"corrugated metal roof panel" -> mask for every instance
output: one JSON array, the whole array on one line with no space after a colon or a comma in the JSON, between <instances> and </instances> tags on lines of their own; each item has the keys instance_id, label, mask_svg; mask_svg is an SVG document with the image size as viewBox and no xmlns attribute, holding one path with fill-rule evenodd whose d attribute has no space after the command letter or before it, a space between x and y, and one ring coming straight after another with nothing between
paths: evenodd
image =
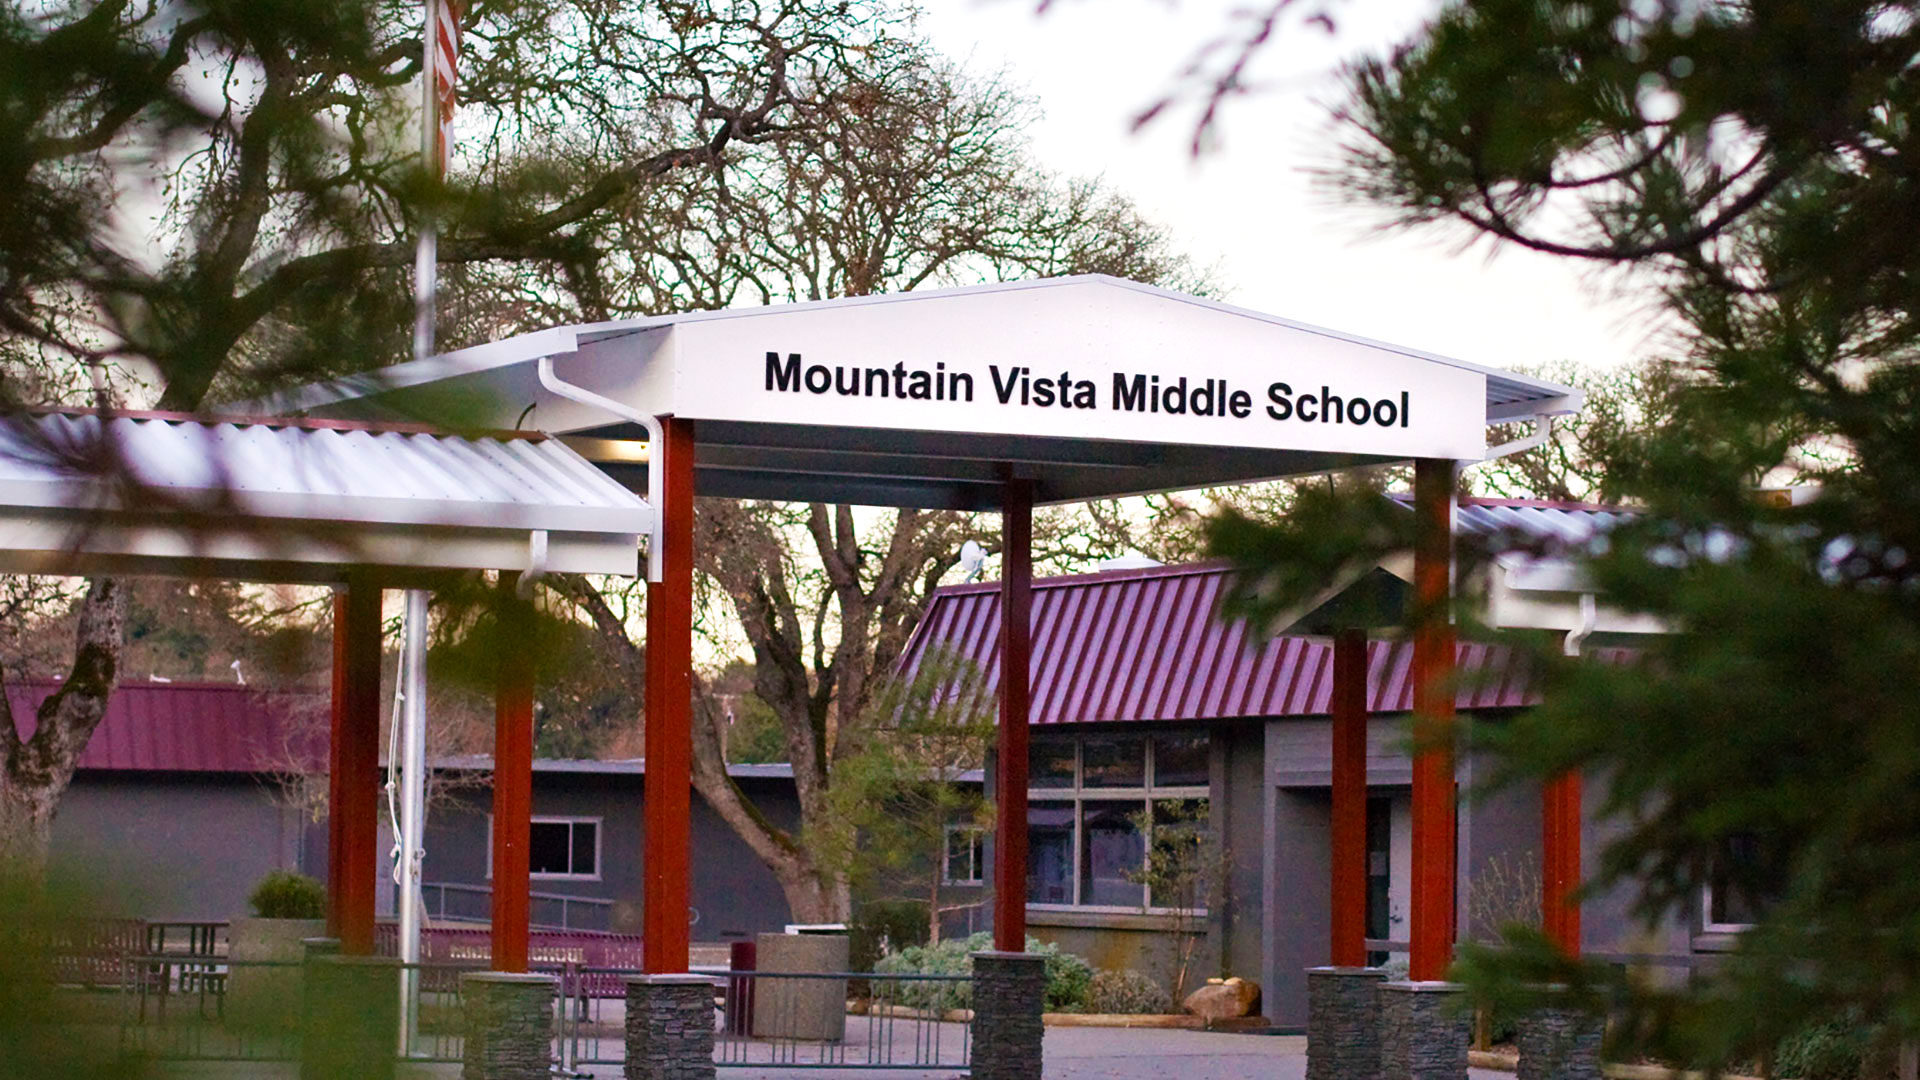
<instances>
[{"instance_id":1,"label":"corrugated metal roof panel","mask_svg":"<svg viewBox=\"0 0 1920 1080\"><path fill-rule=\"evenodd\" d=\"M637 497L558 440L510 435L477 436L276 422L232 422L165 417L52 413L10 416L0 423L0 500L16 506L93 509L114 508L122 496L103 467L116 460L132 480L213 512L322 521L639 533L649 529L653 512Z\"/></svg>"},{"instance_id":2,"label":"corrugated metal roof panel","mask_svg":"<svg viewBox=\"0 0 1920 1080\"><path fill-rule=\"evenodd\" d=\"M230 684L178 683L129 683L114 688L106 713L79 758L78 767L84 770L262 773L325 765L327 732L326 695L318 691L266 690ZM9 683L5 690L20 737L28 739L37 728L36 709L61 686L59 682L38 680Z\"/></svg>"},{"instance_id":3,"label":"corrugated metal roof panel","mask_svg":"<svg viewBox=\"0 0 1920 1080\"><path fill-rule=\"evenodd\" d=\"M1190 720L1325 715L1330 709L1332 648L1324 639L1288 636L1262 641L1241 622L1216 616L1231 571L1222 564L1115 571L1039 580L1034 583L1031 716L1033 724ZM946 647L983 669L988 690L998 683L999 585L983 583L937 589L901 663L910 671L931 648ZM1513 708L1539 702L1536 676L1525 655L1501 644L1463 643L1456 648L1461 679L1455 702L1460 709ZM1412 710L1411 643L1378 639L1369 643L1369 703L1373 712L1406 712ZM1594 650L1595 655L1616 660L1628 654L1623 650Z\"/></svg>"}]
</instances>

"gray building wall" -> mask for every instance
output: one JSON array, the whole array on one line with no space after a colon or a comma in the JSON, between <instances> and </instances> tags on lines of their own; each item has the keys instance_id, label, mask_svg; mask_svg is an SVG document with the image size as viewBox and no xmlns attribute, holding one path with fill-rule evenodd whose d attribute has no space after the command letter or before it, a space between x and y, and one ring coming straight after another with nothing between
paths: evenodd
<instances>
[{"instance_id":1,"label":"gray building wall","mask_svg":"<svg viewBox=\"0 0 1920 1080\"><path fill-rule=\"evenodd\" d=\"M643 776L631 773L602 773L540 770L535 773L532 810L536 817L598 818L601 824L598 880L534 878L533 892L614 900L611 929L636 933L639 928L644 860L642 856ZM697 795L692 805L692 879L689 886L695 941L732 940L783 927L790 919L789 908L775 878L731 828ZM490 886L490 788L459 789L428 812L425 881ZM747 778L740 782L751 800L777 824L790 828L798 822L798 808L791 781ZM536 904L536 917L557 913L557 905Z\"/></svg>"},{"instance_id":2,"label":"gray building wall","mask_svg":"<svg viewBox=\"0 0 1920 1080\"><path fill-rule=\"evenodd\" d=\"M1265 1014L1277 1027L1304 1028L1306 1017L1306 968L1329 962L1331 919L1330 877L1331 721L1325 718L1289 718L1266 723L1268 799L1271 817L1265 889L1270 898L1264 973ZM1524 874L1528 860L1537 876L1541 830L1539 789L1514 789L1486 798L1473 798L1476 761L1468 754L1457 769L1463 798L1459 813L1459 886L1455 904L1462 937L1468 936L1469 913L1475 909L1475 878L1490 882L1497 868ZM1403 793L1412 782L1405 716L1371 717L1368 727L1367 783L1370 797ZM1405 925L1396 928L1395 938L1403 936ZM1491 932L1471 927L1481 937Z\"/></svg>"},{"instance_id":3,"label":"gray building wall","mask_svg":"<svg viewBox=\"0 0 1920 1080\"><path fill-rule=\"evenodd\" d=\"M246 899L259 879L271 869L299 869L303 821L297 811L275 804L269 782L246 775L85 771L77 775L59 805L52 829L51 866L101 892L105 911L156 921L223 921L249 914Z\"/></svg>"},{"instance_id":4,"label":"gray building wall","mask_svg":"<svg viewBox=\"0 0 1920 1080\"><path fill-rule=\"evenodd\" d=\"M261 876L275 868L293 869L324 880L328 874L326 821L308 822L297 811L275 805L271 781L242 774L79 773L62 801L53 829L53 865L102 890L110 911L151 920L222 921L247 914L246 898ZM600 880L535 879L534 892L613 899L619 928L637 930L643 865L641 853L642 776L540 770L535 773L535 815L602 818ZM781 928L791 918L783 895L770 871L698 796L692 806L693 879L690 883L696 941L718 941ZM488 886L490 788L456 789L428 809L426 881ZM790 779L742 778L743 790L765 814L783 827L797 824L798 810ZM447 913L485 919L484 897L462 909L449 897ZM536 918L557 915L557 905L536 905ZM391 906L391 888L382 891L383 909Z\"/></svg>"},{"instance_id":5,"label":"gray building wall","mask_svg":"<svg viewBox=\"0 0 1920 1080\"><path fill-rule=\"evenodd\" d=\"M1263 891L1266 897L1265 1015L1283 1029L1305 1026L1305 968L1328 962L1330 926L1330 721L1322 718L1270 720L1266 728L1267 766L1265 792L1270 820ZM1479 790L1490 762L1469 752L1456 769L1462 792L1459 822L1457 916L1460 939L1490 940L1498 936L1491 910L1524 908L1498 880L1539 876L1542 852L1541 790L1537 784L1519 784L1490 794ZM1679 913L1649 928L1630 914L1631 885L1595 893L1582 904L1582 944L1584 951L1685 958L1726 946L1723 937L1701 932L1698 912ZM1411 763L1405 751L1405 716L1373 717L1368 728L1368 783L1370 796L1405 792L1411 780ZM1592 878L1601 852L1621 826L1597 817L1605 798L1604 783L1590 778L1584 786L1583 878ZM1646 969L1658 977L1683 977L1685 967L1666 963ZM1404 938L1404 924L1393 935Z\"/></svg>"}]
</instances>

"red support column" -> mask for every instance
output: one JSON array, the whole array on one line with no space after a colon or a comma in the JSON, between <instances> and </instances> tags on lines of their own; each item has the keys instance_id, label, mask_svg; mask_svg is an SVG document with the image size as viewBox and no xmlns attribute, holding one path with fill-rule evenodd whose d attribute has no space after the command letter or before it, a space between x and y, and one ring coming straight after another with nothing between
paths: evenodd
<instances>
[{"instance_id":1,"label":"red support column","mask_svg":"<svg viewBox=\"0 0 1920 1080\"><path fill-rule=\"evenodd\" d=\"M329 787L329 930L341 940L343 953L368 956L373 950L377 861L382 589L367 575L353 574L346 589L336 595Z\"/></svg>"},{"instance_id":2,"label":"red support column","mask_svg":"<svg viewBox=\"0 0 1920 1080\"><path fill-rule=\"evenodd\" d=\"M1449 620L1453 463L1439 458L1416 461L1415 500L1416 529L1413 616L1414 737L1417 750L1413 764L1410 980L1441 981L1450 965L1456 926L1456 792L1452 746L1454 718L1453 690L1454 640Z\"/></svg>"},{"instance_id":3,"label":"red support column","mask_svg":"<svg viewBox=\"0 0 1920 1080\"><path fill-rule=\"evenodd\" d=\"M1003 526L999 703L995 780L996 838L994 853L994 948L1005 952L1024 952L1026 936L1028 736L1030 694L1031 556L1033 481L1018 478L1007 480L1003 495Z\"/></svg>"},{"instance_id":4,"label":"red support column","mask_svg":"<svg viewBox=\"0 0 1920 1080\"><path fill-rule=\"evenodd\" d=\"M1365 931L1366 883L1366 779L1368 658L1366 632L1350 629L1337 632L1334 641L1332 706L1331 853L1331 964L1340 967L1360 967L1366 964Z\"/></svg>"},{"instance_id":5,"label":"red support column","mask_svg":"<svg viewBox=\"0 0 1920 1080\"><path fill-rule=\"evenodd\" d=\"M694 481L694 427L691 419L663 419L665 462L653 461L665 470L660 536L663 544L663 580L648 585L646 619L647 646L643 866L643 968L649 974L679 974L688 970L690 941L689 904L691 783L691 672Z\"/></svg>"},{"instance_id":6,"label":"red support column","mask_svg":"<svg viewBox=\"0 0 1920 1080\"><path fill-rule=\"evenodd\" d=\"M346 704L350 683L347 677L348 611L347 594L344 587L336 587L333 596L329 742L328 749L326 929L327 936L339 938L343 904L340 891L342 859L341 842L344 820L338 810L344 803L343 781L345 774L341 760Z\"/></svg>"},{"instance_id":7,"label":"red support column","mask_svg":"<svg viewBox=\"0 0 1920 1080\"><path fill-rule=\"evenodd\" d=\"M519 574L503 574L498 597L499 630L495 693L495 738L492 804L493 814L491 920L491 966L497 972L526 973L529 959L530 896L529 862L532 786L533 732L533 669L527 640L532 631L532 606L515 593Z\"/></svg>"},{"instance_id":8,"label":"red support column","mask_svg":"<svg viewBox=\"0 0 1920 1080\"><path fill-rule=\"evenodd\" d=\"M1582 781L1579 774L1570 772L1548 780L1543 789L1543 853L1542 910L1544 932L1567 956L1578 957L1581 949L1581 912L1574 895L1581 878Z\"/></svg>"}]
</instances>

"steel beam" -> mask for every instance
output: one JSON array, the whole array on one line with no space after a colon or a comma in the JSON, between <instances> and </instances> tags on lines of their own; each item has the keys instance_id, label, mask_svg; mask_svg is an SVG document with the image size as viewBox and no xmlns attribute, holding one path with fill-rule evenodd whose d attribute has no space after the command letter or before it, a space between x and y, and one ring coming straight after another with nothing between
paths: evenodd
<instances>
[{"instance_id":1,"label":"steel beam","mask_svg":"<svg viewBox=\"0 0 1920 1080\"><path fill-rule=\"evenodd\" d=\"M329 760L329 930L340 939L343 953L369 956L373 950L376 875L378 867L377 834L379 763L382 589L368 573L354 573L335 600L335 636Z\"/></svg>"},{"instance_id":2,"label":"steel beam","mask_svg":"<svg viewBox=\"0 0 1920 1080\"><path fill-rule=\"evenodd\" d=\"M1031 550L1034 485L1030 479L1016 478L1007 480L1003 496L1003 529L1001 603L1002 615L995 794L997 819L994 858L994 948L1003 952L1025 952L1026 933L1028 736L1030 704L1031 588Z\"/></svg>"},{"instance_id":3,"label":"steel beam","mask_svg":"<svg viewBox=\"0 0 1920 1080\"><path fill-rule=\"evenodd\" d=\"M1331 965L1338 967L1365 967L1366 849L1366 778L1368 661L1366 632L1358 629L1343 629L1335 635L1333 663L1331 794Z\"/></svg>"},{"instance_id":4,"label":"steel beam","mask_svg":"<svg viewBox=\"0 0 1920 1080\"><path fill-rule=\"evenodd\" d=\"M530 832L532 809L533 709L534 675L530 637L534 630L531 604L517 595L518 574L503 574L496 597L499 632L496 639L495 734L492 810L491 968L498 972L521 973L528 971L530 920Z\"/></svg>"},{"instance_id":5,"label":"steel beam","mask_svg":"<svg viewBox=\"0 0 1920 1080\"><path fill-rule=\"evenodd\" d=\"M1543 849L1542 912L1544 933L1569 956L1579 956L1581 948L1581 911L1575 895L1581 877L1582 778L1577 772L1569 772L1548 780L1543 787Z\"/></svg>"},{"instance_id":6,"label":"steel beam","mask_svg":"<svg viewBox=\"0 0 1920 1080\"><path fill-rule=\"evenodd\" d=\"M1412 779L1412 873L1409 978L1414 981L1442 980L1450 964L1456 929L1456 785L1454 773L1454 640L1450 621L1452 533L1453 462L1440 459L1420 459L1415 463L1415 584L1412 614L1415 754Z\"/></svg>"},{"instance_id":7,"label":"steel beam","mask_svg":"<svg viewBox=\"0 0 1920 1080\"><path fill-rule=\"evenodd\" d=\"M689 904L692 725L691 678L695 433L692 419L664 419L665 460L651 466L665 468L660 540L664 545L661 581L648 584L646 616L646 695L643 863L643 968L647 974L679 974L688 970L690 941Z\"/></svg>"}]
</instances>

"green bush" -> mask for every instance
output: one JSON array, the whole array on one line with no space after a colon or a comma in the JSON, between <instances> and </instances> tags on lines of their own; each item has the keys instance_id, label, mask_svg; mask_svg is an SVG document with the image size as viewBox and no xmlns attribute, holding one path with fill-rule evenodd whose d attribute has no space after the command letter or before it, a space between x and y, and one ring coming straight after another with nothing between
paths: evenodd
<instances>
[{"instance_id":1,"label":"green bush","mask_svg":"<svg viewBox=\"0 0 1920 1080\"><path fill-rule=\"evenodd\" d=\"M992 934L982 932L963 939L947 939L936 945L907 947L882 958L874 967L880 973L944 975L972 974L971 953L992 949ZM1086 1010L1093 979L1092 967L1080 956L1061 951L1058 946L1027 938L1026 952L1044 956L1047 979L1045 1010L1057 1012L1077 1012ZM893 1000L912 1007L942 1010L971 1007L971 985L967 983L916 983L908 981L892 989Z\"/></svg>"},{"instance_id":2,"label":"green bush","mask_svg":"<svg viewBox=\"0 0 1920 1080\"><path fill-rule=\"evenodd\" d=\"M925 945L928 939L927 905L922 900L869 900L857 906L849 926L850 971L871 971L881 958L909 947Z\"/></svg>"},{"instance_id":3,"label":"green bush","mask_svg":"<svg viewBox=\"0 0 1920 1080\"><path fill-rule=\"evenodd\" d=\"M1092 976L1088 998L1088 1011L1102 1014L1164 1014L1174 1012L1172 998L1164 986L1140 972L1133 970L1112 970L1102 969Z\"/></svg>"},{"instance_id":4,"label":"green bush","mask_svg":"<svg viewBox=\"0 0 1920 1080\"><path fill-rule=\"evenodd\" d=\"M1772 1071L1773 1075L1801 1080L1858 1080L1862 1075L1876 1039L1876 1031L1856 1015L1848 1015L1804 1028L1782 1041L1776 1053Z\"/></svg>"},{"instance_id":5,"label":"green bush","mask_svg":"<svg viewBox=\"0 0 1920 1080\"><path fill-rule=\"evenodd\" d=\"M290 871L274 870L263 877L249 896L249 903L257 917L283 919L324 919L326 912L326 895L323 885L316 879Z\"/></svg>"}]
</instances>

